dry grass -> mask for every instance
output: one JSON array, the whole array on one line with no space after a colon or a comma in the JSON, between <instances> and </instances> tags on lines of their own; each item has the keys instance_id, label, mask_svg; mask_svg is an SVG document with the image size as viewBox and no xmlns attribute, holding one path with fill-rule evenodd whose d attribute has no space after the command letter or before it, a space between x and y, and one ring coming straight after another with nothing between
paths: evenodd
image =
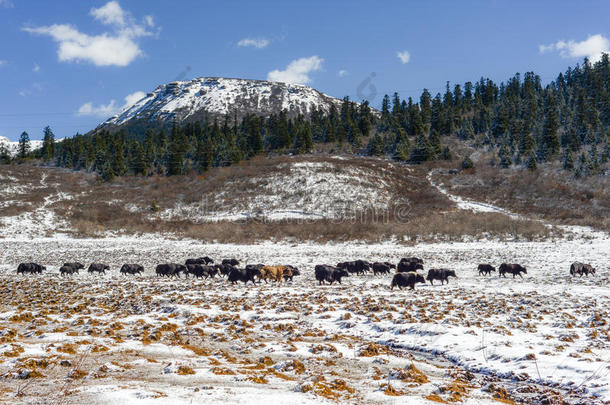
<instances>
[{"instance_id":1,"label":"dry grass","mask_svg":"<svg viewBox=\"0 0 610 405\"><path fill-rule=\"evenodd\" d=\"M541 165L538 171L534 172L523 169L503 169L486 166L481 166L472 171L466 171L454 176L444 176L444 182L453 186L452 192L480 201L486 201L510 210L528 215L538 215L545 219L564 224L583 225L606 231L610 231L610 179L606 176L598 176L576 179L569 173L558 171L556 167Z\"/></svg>"},{"instance_id":2,"label":"dry grass","mask_svg":"<svg viewBox=\"0 0 610 405\"><path fill-rule=\"evenodd\" d=\"M259 157L228 167L216 168L201 176L151 177L122 177L110 183L101 183L94 174L55 168L24 165L0 166L0 175L16 177L33 187L38 186L44 173L46 186L37 188L31 192L14 196L15 204L0 210L0 215L9 216L41 205L46 196L61 193L72 197L60 200L49 205L59 217L69 220L76 235L84 237L94 237L108 231L117 231L123 233L162 233L208 241L247 243L265 240L315 241L319 242L356 240L377 242L396 237L406 243L432 239L459 240L464 237L479 238L491 236L508 239L523 238L530 240L548 236L550 231L537 222L512 220L501 214L477 214L454 210L454 204L432 187L425 178L430 166L406 166L372 158L348 157L339 161L327 155ZM154 205L161 210L174 207L177 202L186 204L201 201L202 196L215 195L231 184L230 202L246 200L259 190L247 185L251 179L281 174L291 169L284 163L303 162L340 162L340 166L380 174L388 185L394 201L383 213L370 210L359 211L341 220L332 219L267 221L257 220L230 222L199 223L184 219L160 220L148 209ZM126 208L130 203L143 209L133 211Z\"/></svg>"}]
</instances>

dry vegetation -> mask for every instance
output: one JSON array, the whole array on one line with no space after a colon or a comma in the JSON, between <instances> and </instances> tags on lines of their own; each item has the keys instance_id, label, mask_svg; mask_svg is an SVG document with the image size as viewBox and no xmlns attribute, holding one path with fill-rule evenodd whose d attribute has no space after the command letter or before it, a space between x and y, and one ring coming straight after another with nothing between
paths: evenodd
<instances>
[{"instance_id":1,"label":"dry vegetation","mask_svg":"<svg viewBox=\"0 0 610 405\"><path fill-rule=\"evenodd\" d=\"M139 398L177 397L206 402L207 394L191 387L207 387L217 400L255 386L268 387L276 392L296 392L308 398L330 399L346 403L383 403L383 397L407 396L420 401L426 399L443 403L458 403L470 400L530 403L569 403L576 398L593 404L596 399L577 389L572 392L533 383L534 377L520 371L519 366L532 361L534 354L514 360L515 375L508 379L487 373L474 374L459 366L444 364L437 358L421 356L399 345L367 341L358 330L357 325L372 325L373 329L386 330L400 336L413 325L434 323L495 330L510 339L514 333L532 333L533 319L545 324L559 319L586 318L593 309L588 304L575 313L536 313L519 303L532 297L532 293L520 293L516 300L509 295L459 290L424 289L414 293L388 295L383 286L358 284L350 287L329 287L321 291L311 286L308 280L297 280L298 287L257 286L252 294L246 286L231 287L224 281L169 281L149 277L133 279L44 276L24 279L5 274L0 276L0 312L14 314L0 316L0 400L6 403L25 401L45 403L97 403L100 387L126 393L121 401L128 401L130 391ZM574 333L595 333L589 343L594 350L607 344L608 335L603 322L574 326ZM524 321L512 322L509 329L495 324L494 315L505 310ZM451 297L464 300L465 305L453 305ZM595 357L589 352L576 354L588 360ZM579 345L566 342L573 354ZM548 303L557 306L557 298Z\"/></svg>"},{"instance_id":2,"label":"dry vegetation","mask_svg":"<svg viewBox=\"0 0 610 405\"><path fill-rule=\"evenodd\" d=\"M446 175L443 179L446 185L450 186L450 192L479 201L484 201L529 216L537 216L556 223L575 225L583 225L606 231L610 231L610 176L596 176L576 179L571 174L557 171L550 167L542 167L537 171L533 172L523 169L504 169L481 165L474 170L464 171L455 176Z\"/></svg>"},{"instance_id":3,"label":"dry vegetation","mask_svg":"<svg viewBox=\"0 0 610 405\"><path fill-rule=\"evenodd\" d=\"M477 214L466 211L456 211L453 203L433 188L426 179L427 166L406 166L372 158L351 157L339 160L325 155L314 155L302 157L281 156L269 158L260 157L228 167L214 169L202 176L152 177L123 177L108 183L101 183L95 175L55 168L24 165L0 166L0 184L10 184L10 179L17 179L20 185L24 185L21 193L11 193L0 208L0 216L5 217L15 215L41 205L47 196L56 195L46 207L68 222L77 236L98 236L109 230L123 233L171 233L178 236L195 238L202 241L247 242L288 239L292 240L331 241L359 240L373 242L393 238L406 243L424 240L460 240L464 238L482 238L490 236L511 239L516 237L531 240L549 236L549 229L536 222L512 219L500 214ZM324 163L330 162L348 170L375 174L375 181L383 181L392 197L385 210L362 208L361 200L352 203L357 207L344 218L266 220L262 219L204 222L178 217L160 218L159 213L178 205L197 203L205 199L212 202L207 208L213 211L220 205L243 206L248 199L265 194L265 176L278 176L290 171L290 164L296 162ZM329 205L342 201L340 195L328 195ZM361 199L367 201L376 196L366 195ZM289 197L291 190L282 191ZM220 202L213 199L222 195ZM352 202L346 201L348 209Z\"/></svg>"}]
</instances>

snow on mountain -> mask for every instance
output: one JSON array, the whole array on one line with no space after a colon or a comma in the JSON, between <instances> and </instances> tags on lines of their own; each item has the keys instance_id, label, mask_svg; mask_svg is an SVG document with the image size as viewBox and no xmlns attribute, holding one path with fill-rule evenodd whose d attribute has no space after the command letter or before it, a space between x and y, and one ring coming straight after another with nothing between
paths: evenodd
<instances>
[{"instance_id":1,"label":"snow on mountain","mask_svg":"<svg viewBox=\"0 0 610 405\"><path fill-rule=\"evenodd\" d=\"M9 155L13 156L17 155L18 150L19 142L15 141L10 141L8 138L0 136L0 146L4 146L8 151ZM39 149L42 145L42 140L30 140L30 146L31 150Z\"/></svg>"},{"instance_id":2,"label":"snow on mountain","mask_svg":"<svg viewBox=\"0 0 610 405\"><path fill-rule=\"evenodd\" d=\"M166 122L175 118L180 121L198 119L205 115L212 116L236 115L240 118L247 114L253 114L267 116L285 109L290 116L309 113L313 106L328 113L333 104L339 109L342 100L328 96L308 86L259 80L211 77L204 77L185 81L176 81L160 86L130 107L101 124L100 127L121 126L133 120L159 121Z\"/></svg>"}]
</instances>

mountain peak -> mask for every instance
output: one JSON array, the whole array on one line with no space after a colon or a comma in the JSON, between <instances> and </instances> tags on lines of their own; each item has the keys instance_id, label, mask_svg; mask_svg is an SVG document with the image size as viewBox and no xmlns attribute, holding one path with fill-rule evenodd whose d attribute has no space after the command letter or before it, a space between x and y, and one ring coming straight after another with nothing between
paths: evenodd
<instances>
[{"instance_id":1,"label":"mountain peak","mask_svg":"<svg viewBox=\"0 0 610 405\"><path fill-rule=\"evenodd\" d=\"M333 104L339 109L342 100L327 95L305 85L247 79L215 77L201 77L186 81L175 81L159 86L126 110L104 122L97 128L114 127L121 127L137 121L166 123L175 119L179 121L193 121L206 117L221 117L227 115L236 115L238 119L249 114L268 116L283 110L291 116L311 113L313 106L327 113Z\"/></svg>"}]
</instances>

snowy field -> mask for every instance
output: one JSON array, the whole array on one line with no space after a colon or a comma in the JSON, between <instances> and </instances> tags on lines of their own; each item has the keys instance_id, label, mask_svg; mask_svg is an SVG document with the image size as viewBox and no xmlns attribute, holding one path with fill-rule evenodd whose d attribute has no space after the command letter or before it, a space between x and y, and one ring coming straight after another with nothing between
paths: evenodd
<instances>
[{"instance_id":1,"label":"snowy field","mask_svg":"<svg viewBox=\"0 0 610 405\"><path fill-rule=\"evenodd\" d=\"M610 237L586 228L566 227L563 238L544 242L496 241L403 245L390 241L378 245L357 244L267 243L252 245L203 244L197 241L150 235L80 239L69 236L68 225L46 208L62 195L51 195L36 209L0 221L0 403L118 404L267 403L423 403L456 402L472 404L503 403L610 403L609 269ZM453 268L459 276L447 285L417 285L414 291L389 290L391 276L350 276L342 285L318 286L312 273L315 265L358 259L396 262L407 255L423 258L426 268ZM205 255L217 260L234 257L245 263L292 264L303 273L291 283L231 286L225 279L201 280L156 278L154 265ZM503 262L523 263L529 272L521 279L478 276L477 264ZM64 261L106 262L112 269L104 276L81 274L61 278L57 269ZM568 274L571 261L588 262L598 269L595 276L574 278ZM32 276L15 275L17 264L32 261L48 266L45 274ZM463 210L508 212L446 194ZM123 263L142 263L147 270L140 276L121 276L117 271Z\"/></svg>"},{"instance_id":2,"label":"snowy field","mask_svg":"<svg viewBox=\"0 0 610 405\"><path fill-rule=\"evenodd\" d=\"M610 251L610 240L599 235L594 238L575 237L543 243L513 242L426 244L415 246L342 244L338 245L203 245L194 241L123 237L100 239L0 239L2 297L0 314L1 390L3 402L37 401L41 398L66 403L164 403L229 402L266 403L270 401L305 403L334 399L350 402L401 403L407 398L418 404L423 398L485 403L504 396L536 402L553 391L575 403L580 398L592 403L610 400L610 352L607 321L610 310L607 258ZM244 263L293 264L303 270L299 279L285 285L230 286L226 280L161 280L152 275L155 264L202 255L218 258L236 257ZM446 267L455 269L459 278L444 286L418 285L415 291L389 291L390 276L352 276L341 285L317 287L312 266L355 258L396 261L411 254L423 258L427 268ZM500 263L504 261L523 263L529 269L524 279L479 277L475 269L479 262ZM108 262L113 270L105 276L78 275L61 279L57 266L69 260ZM599 271L595 277L573 279L569 275L569 263L575 259L591 262ZM15 276L16 263L35 260L48 266L43 276ZM139 262L146 266L146 275L128 278L117 274L122 262ZM400 396L386 395L387 382ZM411 370L420 370L425 378L413 378ZM36 371L41 378L23 378Z\"/></svg>"}]
</instances>

